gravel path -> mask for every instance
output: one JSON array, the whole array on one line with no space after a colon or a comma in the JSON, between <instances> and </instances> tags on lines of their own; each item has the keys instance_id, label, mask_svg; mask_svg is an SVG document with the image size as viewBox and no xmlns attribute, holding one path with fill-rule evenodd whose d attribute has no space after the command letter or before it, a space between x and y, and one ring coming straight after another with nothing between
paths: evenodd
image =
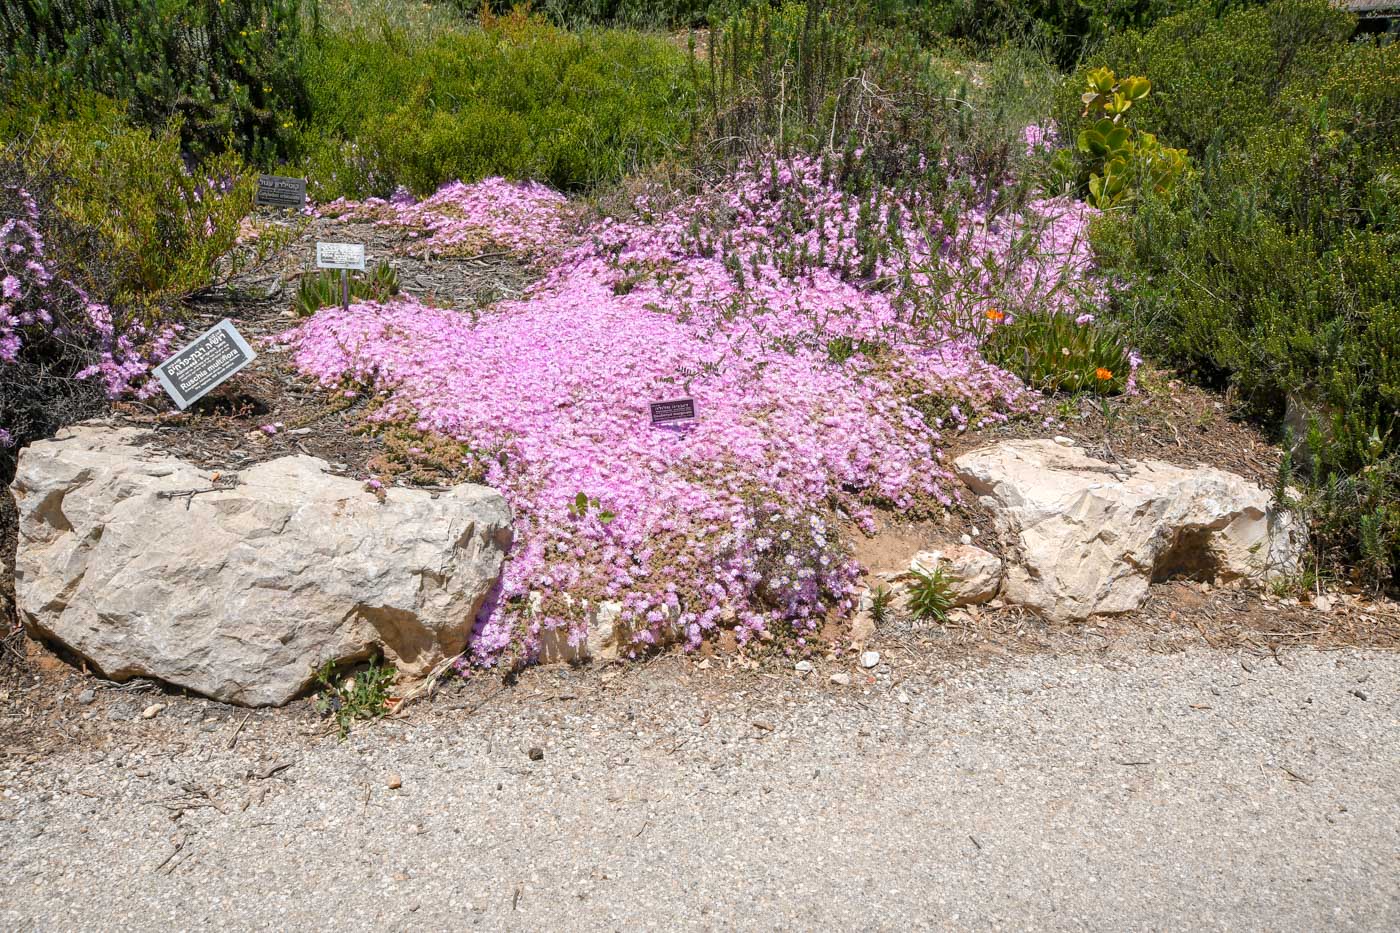
<instances>
[{"instance_id":1,"label":"gravel path","mask_svg":"<svg viewBox=\"0 0 1400 933\"><path fill-rule=\"evenodd\" d=\"M61 743L41 755L10 754L0 775L0 925L7 929L314 929L901 929L928 928L1394 930L1400 922L1400 655L1346 651L1288 653L1281 658L1197 651L952 660L887 667L847 688L788 673L702 671L682 657L614 673L539 671L509 690L485 682L442 693L401 720L374 724L337 743L305 707L252 714L199 701L105 690L87 707L66 694L58 709ZM31 698L11 696L5 722L13 730ZM132 714L155 700L171 705L149 721Z\"/></svg>"}]
</instances>

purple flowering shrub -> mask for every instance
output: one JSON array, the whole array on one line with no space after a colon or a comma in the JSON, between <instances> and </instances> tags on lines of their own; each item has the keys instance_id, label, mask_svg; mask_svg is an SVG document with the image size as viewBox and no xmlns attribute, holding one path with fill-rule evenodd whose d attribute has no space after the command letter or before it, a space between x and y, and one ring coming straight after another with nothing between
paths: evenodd
<instances>
[{"instance_id":1,"label":"purple flowering shrub","mask_svg":"<svg viewBox=\"0 0 1400 933\"><path fill-rule=\"evenodd\" d=\"M173 334L167 329L155 333L93 298L74 281L80 275L101 278L101 244L76 232L56 210L51 199L52 182L23 167L19 160L7 155L0 162L0 272L0 469L9 470L13 446L97 410L104 396L153 392L147 377L151 355L164 353Z\"/></svg>"},{"instance_id":2,"label":"purple flowering shrub","mask_svg":"<svg viewBox=\"0 0 1400 933\"><path fill-rule=\"evenodd\" d=\"M382 222L419 225L433 242L449 244L475 236L542 255L543 276L524 299L499 303L478 318L405 299L321 311L285 336L299 369L340 392L373 392L378 422L458 443L463 472L501 489L513 506L518 538L497 598L484 611L471 647L475 662L492 665L509 649L531 656L547 629L585 637L590 605L615 599L639 646L679 633L692 646L720 626L734 625L741 640L779 630L805 639L832 612L849 611L858 569L841 534L847 521L871 529L876 506L930 514L957 496L940 448L946 434L1037 410L1039 397L980 354L992 307L1069 309L1077 296L1097 293L1083 233L1087 212L1071 202L1039 201L997 216L973 203L951 213L918 191L886 192L878 200L847 189L818 159L795 158L751 166L692 196L657 187L639 193L630 217L602 219L567 237L566 201L546 189L497 181L446 188L423 203L341 207L375 212ZM682 425L652 427L648 402L693 397L698 418ZM892 241L872 261L862 256L862 231L877 228Z\"/></svg>"}]
</instances>

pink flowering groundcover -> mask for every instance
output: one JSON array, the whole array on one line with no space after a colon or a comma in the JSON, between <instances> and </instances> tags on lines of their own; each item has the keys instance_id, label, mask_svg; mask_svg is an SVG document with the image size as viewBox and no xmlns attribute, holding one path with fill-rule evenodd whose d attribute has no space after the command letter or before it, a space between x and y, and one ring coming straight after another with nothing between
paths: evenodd
<instances>
[{"instance_id":1,"label":"pink flowering groundcover","mask_svg":"<svg viewBox=\"0 0 1400 933\"><path fill-rule=\"evenodd\" d=\"M676 635L694 646L718 627L734 626L742 640L764 632L786 635L797 654L828 615L850 612L859 571L845 539L851 525L870 528L877 507L916 513L950 503L956 492L939 450L947 433L1036 410L1040 399L978 352L988 324L1034 308L1072 312L1101 297L1084 234L1088 209L1072 201L1037 200L1010 214L964 203L952 224L945 205L917 192L854 195L817 159L759 162L698 195L645 189L628 217L573 225L568 201L544 187L492 179L475 185L452 184L426 200L334 205L417 230L429 249L445 249L476 235L529 255L543 273L528 295L474 315L404 299L324 309L283 337L301 371L337 391L374 393L373 419L458 442L464 467L505 494L515 512L517 540L496 598L483 610L470 651L473 663L491 665L510 649L533 657L551 629L577 643L600 601L615 600L638 648ZM649 402L679 397L695 399L696 420L668 427L650 424ZM868 231L888 239L872 263Z\"/></svg>"}]
</instances>

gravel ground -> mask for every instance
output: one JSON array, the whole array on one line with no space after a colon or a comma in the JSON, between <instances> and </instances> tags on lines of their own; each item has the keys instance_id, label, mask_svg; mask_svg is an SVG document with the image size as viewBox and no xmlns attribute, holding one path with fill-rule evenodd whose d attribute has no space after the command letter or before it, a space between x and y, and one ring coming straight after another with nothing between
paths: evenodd
<instances>
[{"instance_id":1,"label":"gravel ground","mask_svg":"<svg viewBox=\"0 0 1400 933\"><path fill-rule=\"evenodd\" d=\"M927 928L1394 930L1400 922L1400 655L1382 652L1300 650L1273 657L1202 649L1162 655L1141 651L934 660L898 657L844 688L817 673L704 669L680 656L614 672L551 670L530 673L510 689L483 681L448 689L397 720L368 724L340 743L305 706L250 714L204 701L99 688L96 701L79 693L94 682L71 677L43 754L26 754L14 739L0 775L0 922L4 928L696 929ZM33 698L11 692L4 721L15 736ZM169 705L148 721L138 713L154 701Z\"/></svg>"}]
</instances>

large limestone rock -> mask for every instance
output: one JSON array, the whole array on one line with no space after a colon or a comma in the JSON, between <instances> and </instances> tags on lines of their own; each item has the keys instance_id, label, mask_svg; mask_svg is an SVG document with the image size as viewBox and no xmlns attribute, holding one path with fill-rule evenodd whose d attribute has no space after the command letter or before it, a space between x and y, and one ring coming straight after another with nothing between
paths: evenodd
<instances>
[{"instance_id":1,"label":"large limestone rock","mask_svg":"<svg viewBox=\"0 0 1400 933\"><path fill-rule=\"evenodd\" d=\"M955 470L993 513L999 529L1017 543L1018 554L1009 556L1003 599L1034 608L1050 620L1063 621L1134 610L1146 600L1150 583L1179 575L1213 582L1260 581L1297 571L1305 541L1303 529L1288 512L1273 507L1270 494L1235 474L1204 467L1189 469L1154 460L1109 463L1089 458L1082 450L1047 441L1007 441L957 457Z\"/></svg>"},{"instance_id":2,"label":"large limestone rock","mask_svg":"<svg viewBox=\"0 0 1400 933\"><path fill-rule=\"evenodd\" d=\"M512 536L509 508L497 491L467 484L443 493L389 488L382 501L359 482L330 475L323 460L297 455L259 464L237 475L236 485L216 489L211 473L140 444L141 431L84 424L22 451L13 488L20 516L16 579L18 610L31 630L62 642L114 680L147 675L225 701L251 705L284 704L307 686L313 668L329 661L357 661L380 649L405 675L420 676L464 648L479 606L498 578Z\"/></svg>"}]
</instances>

